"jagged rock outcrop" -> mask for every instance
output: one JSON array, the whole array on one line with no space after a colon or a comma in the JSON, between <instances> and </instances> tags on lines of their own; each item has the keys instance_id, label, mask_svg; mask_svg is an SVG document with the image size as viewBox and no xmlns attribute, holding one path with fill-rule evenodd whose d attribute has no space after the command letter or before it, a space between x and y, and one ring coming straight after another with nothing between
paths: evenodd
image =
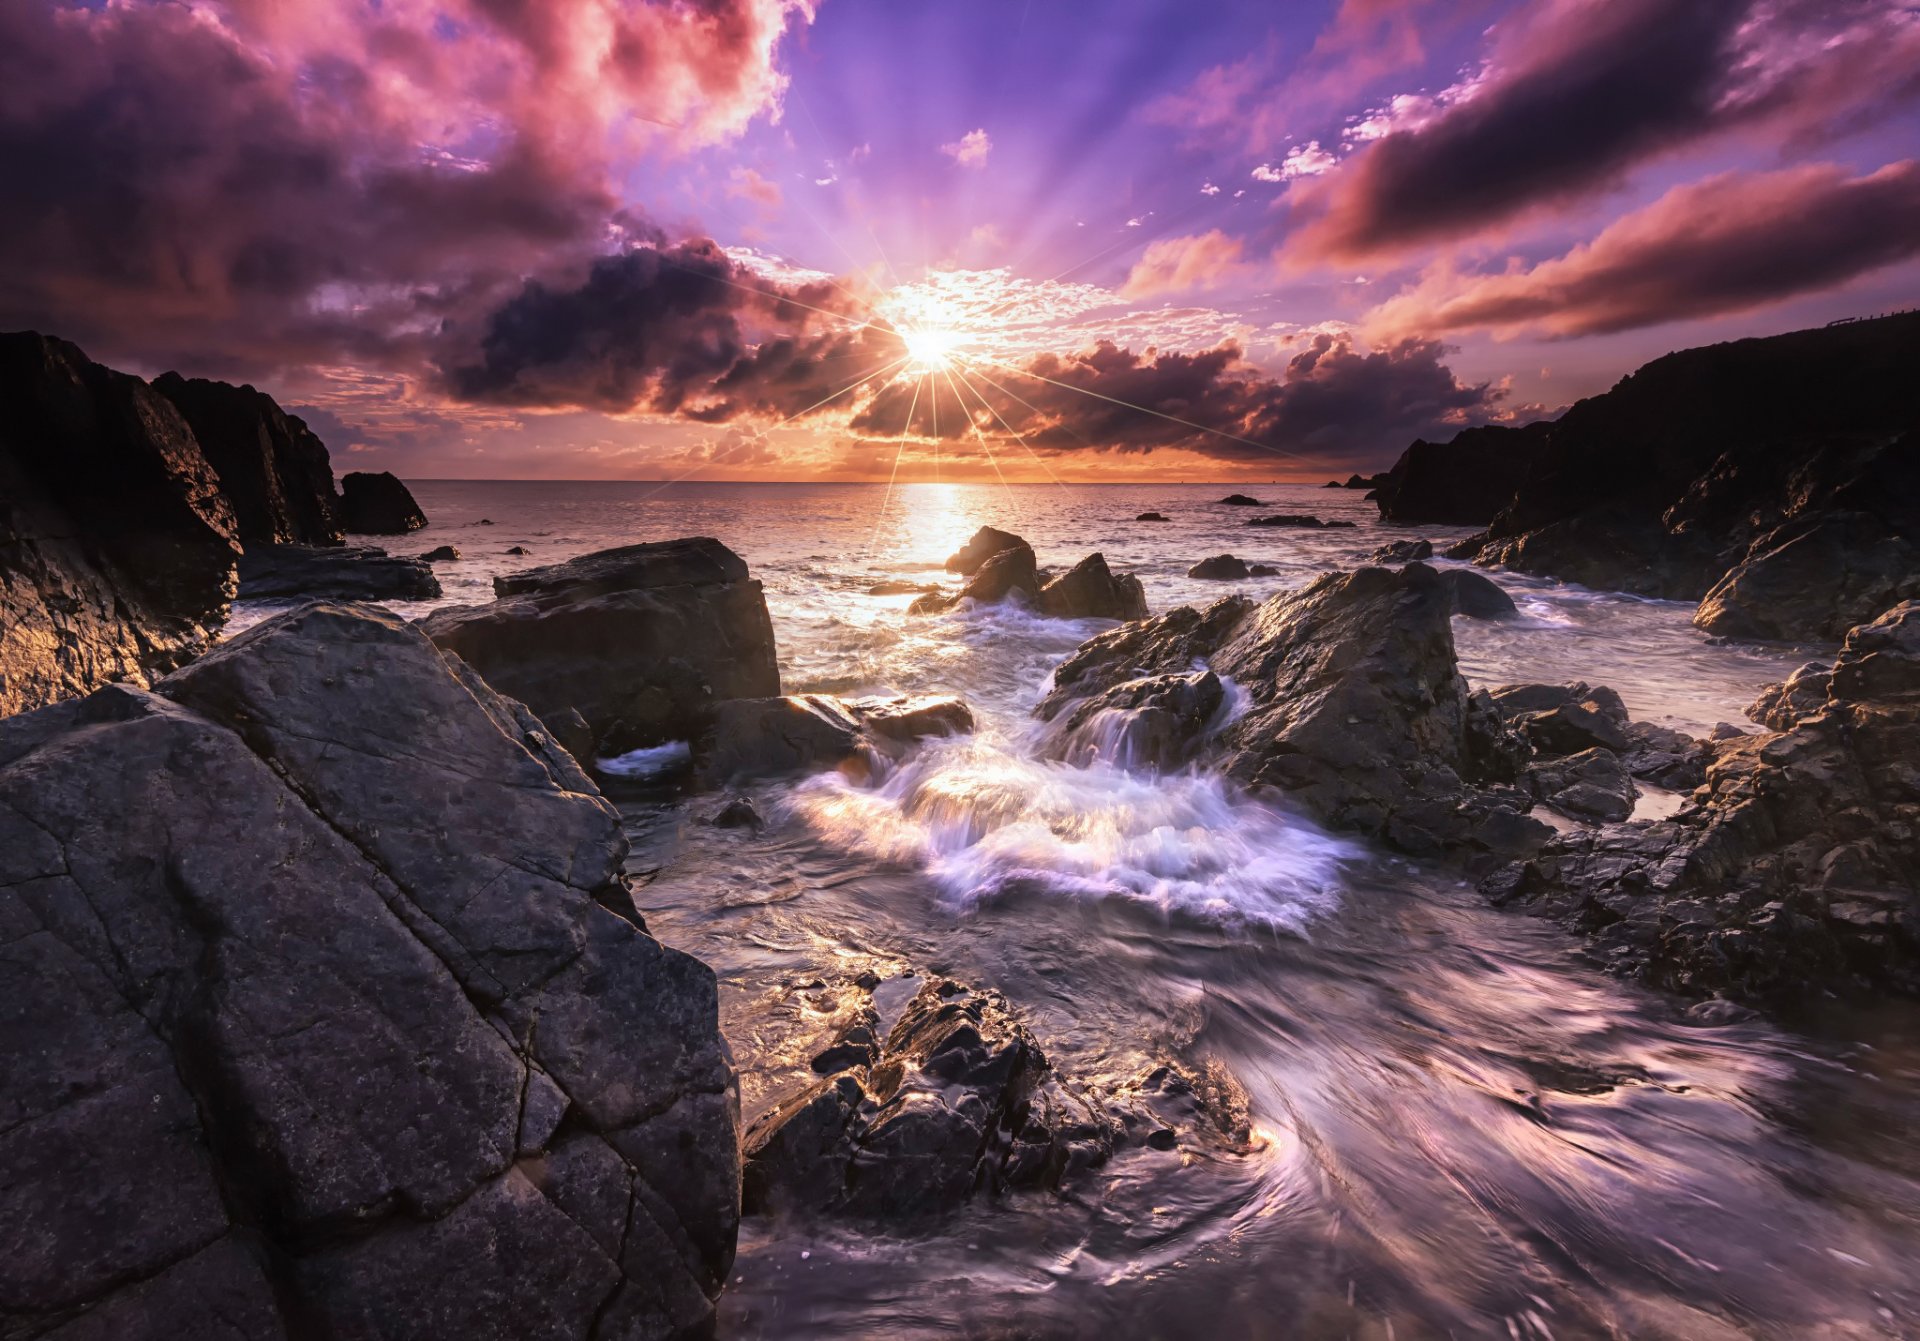
<instances>
[{"instance_id":1,"label":"jagged rock outcrop","mask_svg":"<svg viewBox=\"0 0 1920 1341\"><path fill-rule=\"evenodd\" d=\"M1578 403L1557 421L1520 430L1472 429L1447 444L1415 444L1378 500L1387 519L1490 525L1470 553L1477 561L1597 587L1702 602L1695 621L1710 632L1738 637L1835 640L1851 626L1920 593L1914 578L1920 520L1920 358L1920 313L1682 351L1651 362L1602 395ZM1490 519L1479 496L1468 506L1455 496L1465 479L1493 478L1508 497ZM1485 477L1472 466L1495 458L1525 463Z\"/></svg>"},{"instance_id":2,"label":"jagged rock outcrop","mask_svg":"<svg viewBox=\"0 0 1920 1341\"><path fill-rule=\"evenodd\" d=\"M0 716L21 712L119 680L142 683L181 664L204 648L225 621L234 590L238 527L215 472L177 408L139 379L101 367L68 342L30 333L0 337L0 578Z\"/></svg>"},{"instance_id":3,"label":"jagged rock outcrop","mask_svg":"<svg viewBox=\"0 0 1920 1341\"><path fill-rule=\"evenodd\" d=\"M1863 988L1920 992L1920 653L1920 605L1909 602L1850 632L1821 692L1816 676L1802 671L1794 694L1769 696L1770 714L1787 729L1757 736L1735 735L1709 743L1704 785L1672 819L1558 836L1531 859L1495 873L1482 886L1497 900L1530 905L1586 931L1602 964L1673 990L1798 1005L1827 992Z\"/></svg>"},{"instance_id":4,"label":"jagged rock outcrop","mask_svg":"<svg viewBox=\"0 0 1920 1341\"><path fill-rule=\"evenodd\" d=\"M1210 727L1220 718L1226 703L1226 687L1211 670L1148 675L1121 682L1084 697L1067 700L1042 751L1045 756L1085 767L1099 759L1130 770L1168 770L1186 763L1198 752Z\"/></svg>"},{"instance_id":5,"label":"jagged rock outcrop","mask_svg":"<svg viewBox=\"0 0 1920 1341\"><path fill-rule=\"evenodd\" d=\"M373 601L435 599L443 595L441 586L427 560L392 555L375 547L326 547L262 544L250 546L238 561L239 596L244 599L293 598L324 598Z\"/></svg>"},{"instance_id":6,"label":"jagged rock outcrop","mask_svg":"<svg viewBox=\"0 0 1920 1341\"><path fill-rule=\"evenodd\" d=\"M328 546L342 544L343 534L328 449L299 417L287 414L272 398L249 385L238 386L169 372L154 380L153 388L173 403L189 424L235 513L241 542L246 546L267 545Z\"/></svg>"},{"instance_id":7,"label":"jagged rock outcrop","mask_svg":"<svg viewBox=\"0 0 1920 1341\"><path fill-rule=\"evenodd\" d=\"M1374 563L1384 565L1402 565L1409 562L1425 561L1433 556L1432 542L1422 539L1391 542L1376 549L1371 556Z\"/></svg>"},{"instance_id":8,"label":"jagged rock outcrop","mask_svg":"<svg viewBox=\"0 0 1920 1341\"><path fill-rule=\"evenodd\" d=\"M1147 611L1144 587L1134 574L1113 574L1101 553L1090 554L1065 573L1051 576L1040 571L1033 549L1023 538L983 527L964 548L948 559L947 568L972 575L960 592L951 596L935 590L919 597L908 607L911 615L943 614L966 601L985 606L1014 599L1051 618L1100 618L1125 620L1144 617Z\"/></svg>"},{"instance_id":9,"label":"jagged rock outcrop","mask_svg":"<svg viewBox=\"0 0 1920 1341\"><path fill-rule=\"evenodd\" d=\"M339 516L347 533L365 535L389 535L404 534L426 527L428 519L403 482L389 472L352 472L343 477L340 483Z\"/></svg>"},{"instance_id":10,"label":"jagged rock outcrop","mask_svg":"<svg viewBox=\"0 0 1920 1341\"><path fill-rule=\"evenodd\" d=\"M1045 721L1056 721L1067 754L1097 720L1107 735L1122 733L1128 710L1154 709L1149 738L1157 749L1191 754L1199 745L1194 732L1212 718L1198 711L1207 680L1181 680L1204 668L1237 684L1248 706L1206 742L1206 751L1231 775L1248 785L1278 788L1331 826L1372 834L1416 854L1454 853L1470 861L1525 849L1544 836L1544 826L1524 817L1532 797L1516 784L1527 754L1485 694L1470 694L1458 670L1450 628L1455 596L1442 576L1423 564L1396 571L1379 567L1326 575L1305 587L1276 595L1258 606L1240 599L1218 602L1203 613L1187 608L1118 629L1085 644L1056 670L1054 687L1035 711Z\"/></svg>"},{"instance_id":11,"label":"jagged rock outcrop","mask_svg":"<svg viewBox=\"0 0 1920 1341\"><path fill-rule=\"evenodd\" d=\"M575 712L586 721L596 753L607 756L672 740L695 740L711 726L716 705L727 699L778 696L780 683L772 625L759 581L749 578L746 563L716 539L694 538L621 547L494 579L498 599L489 605L442 608L422 622L432 640L474 666L496 689L526 703L543 720Z\"/></svg>"},{"instance_id":12,"label":"jagged rock outcrop","mask_svg":"<svg viewBox=\"0 0 1920 1341\"><path fill-rule=\"evenodd\" d=\"M930 736L966 734L973 730L973 717L964 702L951 696L844 700L825 695L808 695L730 700L717 705L712 733L702 744L702 771L710 781L740 780L840 768L864 777L871 776L880 760L900 757L912 743Z\"/></svg>"},{"instance_id":13,"label":"jagged rock outcrop","mask_svg":"<svg viewBox=\"0 0 1920 1341\"><path fill-rule=\"evenodd\" d=\"M145 691L117 685L0 724L0 1205L0 1329L11 1335L285 1338L314 1336L683 1337L703 1330L733 1255L738 1193L737 1094L710 969L647 935L620 881L626 845L616 814L528 712L385 611L322 602L263 623Z\"/></svg>"},{"instance_id":14,"label":"jagged rock outcrop","mask_svg":"<svg viewBox=\"0 0 1920 1341\"><path fill-rule=\"evenodd\" d=\"M757 1119L746 1134L743 1202L747 1212L828 1214L911 1225L949 1213L978 1193L1049 1185L1107 1160L1126 1135L1125 1126L1101 1107L1051 1078L1044 1053L1001 995L941 979L924 984L881 1040L879 1012L870 1004L814 1066L826 1076Z\"/></svg>"}]
</instances>

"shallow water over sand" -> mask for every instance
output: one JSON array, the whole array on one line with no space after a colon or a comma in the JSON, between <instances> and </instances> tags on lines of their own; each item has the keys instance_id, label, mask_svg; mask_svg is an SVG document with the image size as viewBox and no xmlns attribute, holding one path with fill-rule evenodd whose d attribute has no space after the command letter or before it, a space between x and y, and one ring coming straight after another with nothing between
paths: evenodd
<instances>
[{"instance_id":1,"label":"shallow water over sand","mask_svg":"<svg viewBox=\"0 0 1920 1341\"><path fill-rule=\"evenodd\" d=\"M1413 534L1444 542L1459 531L1379 527L1357 492L1255 487L1261 510L1216 506L1222 486L1096 488L940 486L873 487L421 484L415 490L436 525L394 549L458 545L463 560L438 568L451 600L489 599L493 574L630 541L712 533L737 549L767 586L789 691L961 693L980 719L974 738L936 743L880 777L829 776L753 791L769 827L756 834L701 824L718 802L612 783L634 839L636 898L655 933L714 965L749 1118L806 1078L833 986L860 974L943 973L1006 993L1069 1081L1114 1086L1170 1060L1202 1079L1214 1102L1170 1150L1132 1149L1066 1190L981 1204L931 1233L899 1238L843 1226L749 1221L722 1314L726 1337L1816 1337L1911 1336L1920 1326L1920 1013L1905 1004L1847 1017L1810 1008L1798 1031L1754 1020L1713 1025L1595 970L1557 926L1490 908L1452 879L1379 853L1201 773L1164 776L1040 760L1029 712L1056 661L1103 624L1040 620L1013 609L909 619L910 595L868 596L880 580L943 581L942 559L983 522L1020 532L1057 568L1095 549L1142 576L1154 612L1238 590L1264 596ZM1475 683L1582 678L1619 689L1635 715L1697 732L1739 716L1759 685L1825 649L1713 647L1688 624L1691 609L1500 575L1527 617L1501 626L1455 621L1463 668ZM1224 585L1184 578L1193 561L1221 551L1277 566L1280 576ZM1353 531L1247 529L1246 519L1274 511L1356 520Z\"/></svg>"}]
</instances>

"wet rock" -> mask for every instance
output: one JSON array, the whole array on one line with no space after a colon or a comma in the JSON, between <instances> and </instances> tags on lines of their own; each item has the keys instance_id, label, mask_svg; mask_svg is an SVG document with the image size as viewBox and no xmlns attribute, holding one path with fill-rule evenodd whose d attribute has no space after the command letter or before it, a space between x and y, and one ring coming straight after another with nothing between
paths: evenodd
<instances>
[{"instance_id":1,"label":"wet rock","mask_svg":"<svg viewBox=\"0 0 1920 1341\"><path fill-rule=\"evenodd\" d=\"M426 527L428 520L406 486L390 472L353 472L343 477L340 483L339 515L346 531L351 534L374 535L403 534Z\"/></svg>"},{"instance_id":2,"label":"wet rock","mask_svg":"<svg viewBox=\"0 0 1920 1341\"><path fill-rule=\"evenodd\" d=\"M238 386L169 372L154 380L153 389L171 401L187 421L235 513L239 538L244 545L339 545L344 538L328 449L300 418L286 413L271 397L249 385Z\"/></svg>"},{"instance_id":3,"label":"wet rock","mask_svg":"<svg viewBox=\"0 0 1920 1341\"><path fill-rule=\"evenodd\" d=\"M458 561L461 557L460 551L452 545L442 545L419 556L422 561L429 562L437 562Z\"/></svg>"},{"instance_id":4,"label":"wet rock","mask_svg":"<svg viewBox=\"0 0 1920 1341\"><path fill-rule=\"evenodd\" d=\"M738 1163L736 1094L711 972L603 906L627 852L618 817L534 719L408 625L370 607L315 603L246 631L147 692L121 685L0 723L0 950L1 1067L0 1278L11 1328L38 1335L68 1320L106 1335L279 1335L285 1317L316 1335L584 1336L617 1316L621 1335L668 1338L706 1327L733 1254Z\"/></svg>"},{"instance_id":5,"label":"wet rock","mask_svg":"<svg viewBox=\"0 0 1920 1341\"><path fill-rule=\"evenodd\" d=\"M427 560L391 555L375 547L319 547L295 545L257 545L248 548L238 562L239 596L244 599L315 597L367 601L433 599L442 596L442 589Z\"/></svg>"},{"instance_id":6,"label":"wet rock","mask_svg":"<svg viewBox=\"0 0 1920 1341\"><path fill-rule=\"evenodd\" d=\"M1244 561L1230 554L1222 554L1201 561L1192 566L1187 573L1188 578L1210 580L1240 580L1251 575Z\"/></svg>"},{"instance_id":7,"label":"wet rock","mask_svg":"<svg viewBox=\"0 0 1920 1341\"><path fill-rule=\"evenodd\" d=\"M945 566L948 570L968 577L978 573L991 559L1009 550L1025 550L1031 558L1031 546L1019 536L990 527L981 527L960 550L947 559Z\"/></svg>"},{"instance_id":8,"label":"wet rock","mask_svg":"<svg viewBox=\"0 0 1920 1341\"><path fill-rule=\"evenodd\" d=\"M1096 618L1128 620L1146 618L1148 611L1143 585L1133 574L1114 575L1101 554L1095 553L1082 560L1067 572L1045 583L1039 592L1039 607L1043 614L1056 618Z\"/></svg>"},{"instance_id":9,"label":"wet rock","mask_svg":"<svg viewBox=\"0 0 1920 1341\"><path fill-rule=\"evenodd\" d=\"M1149 511L1137 515L1135 520L1141 522L1165 522L1171 520L1159 512Z\"/></svg>"},{"instance_id":10,"label":"wet rock","mask_svg":"<svg viewBox=\"0 0 1920 1341\"><path fill-rule=\"evenodd\" d=\"M1630 751L1633 743L1628 733L1629 714L1619 695L1609 688L1577 682L1569 685L1532 684L1496 687L1490 697L1505 717L1540 753L1551 756L1575 754L1596 747L1619 753Z\"/></svg>"},{"instance_id":11,"label":"wet rock","mask_svg":"<svg viewBox=\"0 0 1920 1341\"><path fill-rule=\"evenodd\" d=\"M1261 500L1242 494L1235 493L1227 496L1218 501L1222 504L1236 506L1262 506Z\"/></svg>"},{"instance_id":12,"label":"wet rock","mask_svg":"<svg viewBox=\"0 0 1920 1341\"><path fill-rule=\"evenodd\" d=\"M874 596L937 594L942 590L937 584L921 583L898 580L885 580L867 587L867 594Z\"/></svg>"},{"instance_id":13,"label":"wet rock","mask_svg":"<svg viewBox=\"0 0 1920 1341\"><path fill-rule=\"evenodd\" d=\"M1242 686L1253 706L1222 732L1226 771L1243 782L1285 790L1328 824L1380 836L1404 850L1425 854L1531 841L1538 833L1520 814L1521 798L1477 785L1478 762L1490 752L1472 741L1475 713L1455 659L1451 630L1452 594L1440 575L1428 566L1414 563L1398 571L1381 568L1327 574L1306 587L1277 595L1255 609L1211 659L1212 669Z\"/></svg>"},{"instance_id":14,"label":"wet rock","mask_svg":"<svg viewBox=\"0 0 1920 1341\"><path fill-rule=\"evenodd\" d=\"M974 728L973 716L967 705L957 697L922 695L887 698L864 698L851 701L848 705L868 732L884 739L907 742L940 735L970 734Z\"/></svg>"},{"instance_id":15,"label":"wet rock","mask_svg":"<svg viewBox=\"0 0 1920 1341\"><path fill-rule=\"evenodd\" d=\"M1532 859L1489 876L1483 887L1495 900L1527 904L1586 931L1606 966L1680 992L1780 1004L1800 1003L1829 991L1920 991L1920 768L1920 607L1910 602L1850 632L1832 671L1824 708L1796 712L1787 731L1715 741L1703 786L1672 820L1588 834L1560 835Z\"/></svg>"},{"instance_id":16,"label":"wet rock","mask_svg":"<svg viewBox=\"0 0 1920 1341\"><path fill-rule=\"evenodd\" d=\"M595 753L612 755L668 741L697 739L710 726L716 706L727 699L775 696L780 688L773 632L760 584L749 577L745 563L716 540L697 538L622 547L494 579L498 600L488 605L443 608L422 622L430 637L471 664L497 688L525 703L542 718L573 710L586 720L595 738Z\"/></svg>"},{"instance_id":17,"label":"wet rock","mask_svg":"<svg viewBox=\"0 0 1920 1341\"><path fill-rule=\"evenodd\" d=\"M1001 995L935 979L922 986L876 1050L870 1038L847 1038L816 1061L827 1069L845 1062L848 1067L801 1091L752 1124L746 1133L743 1205L748 1213L826 1214L912 1225L950 1213L979 1193L1048 1185L1109 1157L1119 1136L1118 1124L1093 1104L1049 1079L1047 1059Z\"/></svg>"},{"instance_id":18,"label":"wet rock","mask_svg":"<svg viewBox=\"0 0 1920 1341\"><path fill-rule=\"evenodd\" d=\"M75 345L29 332L0 336L0 586L0 715L18 713L119 680L140 684L183 663L209 645L226 618L235 588L238 525L215 472L178 408L139 379L93 364Z\"/></svg>"},{"instance_id":19,"label":"wet rock","mask_svg":"<svg viewBox=\"0 0 1920 1341\"><path fill-rule=\"evenodd\" d=\"M757 830L763 827L764 821L751 800L743 797L732 797L724 805L710 816L707 822L715 828L748 828Z\"/></svg>"},{"instance_id":20,"label":"wet rock","mask_svg":"<svg viewBox=\"0 0 1920 1341\"><path fill-rule=\"evenodd\" d=\"M1252 577L1275 576L1280 572L1275 566L1264 564L1253 564L1248 566L1248 576Z\"/></svg>"},{"instance_id":21,"label":"wet rock","mask_svg":"<svg viewBox=\"0 0 1920 1341\"><path fill-rule=\"evenodd\" d=\"M881 757L898 757L906 746L925 737L971 732L973 723L970 711L959 699L930 697L845 701L826 695L798 695L782 697L731 700L717 706L714 729L703 747L702 773L713 780L771 777L839 768L861 778L870 776Z\"/></svg>"},{"instance_id":22,"label":"wet rock","mask_svg":"<svg viewBox=\"0 0 1920 1341\"><path fill-rule=\"evenodd\" d=\"M1607 749L1591 748L1575 754L1534 763L1527 769L1527 780L1536 799L1562 813L1578 819L1603 822L1623 821L1631 815L1638 792L1620 756Z\"/></svg>"},{"instance_id":23,"label":"wet rock","mask_svg":"<svg viewBox=\"0 0 1920 1341\"><path fill-rule=\"evenodd\" d=\"M505 554L515 556L522 556L526 555L530 552L523 546L516 545L510 547L504 551Z\"/></svg>"},{"instance_id":24,"label":"wet rock","mask_svg":"<svg viewBox=\"0 0 1920 1341\"><path fill-rule=\"evenodd\" d=\"M1422 539L1391 542L1375 550L1371 557L1372 562L1380 564L1402 564L1430 559L1433 554L1433 547L1430 541Z\"/></svg>"},{"instance_id":25,"label":"wet rock","mask_svg":"<svg viewBox=\"0 0 1920 1341\"><path fill-rule=\"evenodd\" d=\"M1248 520L1245 525L1255 527L1312 529L1352 529L1357 524L1343 520L1327 521L1310 515L1300 514L1277 514Z\"/></svg>"},{"instance_id":26,"label":"wet rock","mask_svg":"<svg viewBox=\"0 0 1920 1341\"><path fill-rule=\"evenodd\" d=\"M1217 600L1203 610L1184 605L1157 617L1125 624L1086 641L1055 668L1052 687L1034 711L1044 722L1053 720L1070 705L1146 675L1186 675L1223 645L1255 607L1250 599L1236 595Z\"/></svg>"},{"instance_id":27,"label":"wet rock","mask_svg":"<svg viewBox=\"0 0 1920 1341\"><path fill-rule=\"evenodd\" d=\"M1688 792L1704 783L1706 766L1713 756L1707 744L1678 731L1651 723L1633 721L1626 724L1624 730L1629 742L1628 749L1621 757L1630 776L1670 790Z\"/></svg>"},{"instance_id":28,"label":"wet rock","mask_svg":"<svg viewBox=\"0 0 1920 1341\"><path fill-rule=\"evenodd\" d=\"M1072 701L1067 710L1056 717L1043 755L1082 766L1101 759L1129 769L1172 769L1197 755L1207 731L1224 708L1225 688L1212 671L1200 670L1183 675L1169 674L1124 681L1091 696Z\"/></svg>"},{"instance_id":29,"label":"wet rock","mask_svg":"<svg viewBox=\"0 0 1920 1341\"><path fill-rule=\"evenodd\" d=\"M1786 681L1765 685L1747 711L1749 718L1775 731L1790 730L1799 720L1823 709L1829 695L1832 665L1816 661L1804 664L1793 672Z\"/></svg>"},{"instance_id":30,"label":"wet rock","mask_svg":"<svg viewBox=\"0 0 1920 1341\"><path fill-rule=\"evenodd\" d=\"M1518 617L1518 609L1512 598L1496 583L1480 574L1462 569L1447 569L1440 576L1451 594L1454 613L1465 617L1486 620L1498 620Z\"/></svg>"}]
</instances>

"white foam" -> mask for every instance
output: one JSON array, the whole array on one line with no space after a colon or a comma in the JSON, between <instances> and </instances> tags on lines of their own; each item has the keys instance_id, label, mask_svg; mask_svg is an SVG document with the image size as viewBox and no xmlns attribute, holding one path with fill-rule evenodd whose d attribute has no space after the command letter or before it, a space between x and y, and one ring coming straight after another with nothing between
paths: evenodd
<instances>
[{"instance_id":1,"label":"white foam","mask_svg":"<svg viewBox=\"0 0 1920 1341\"><path fill-rule=\"evenodd\" d=\"M637 749L614 757L597 760L596 767L600 772L613 776L640 779L661 777L687 768L691 762L691 749L686 741L674 741L659 746Z\"/></svg>"}]
</instances>

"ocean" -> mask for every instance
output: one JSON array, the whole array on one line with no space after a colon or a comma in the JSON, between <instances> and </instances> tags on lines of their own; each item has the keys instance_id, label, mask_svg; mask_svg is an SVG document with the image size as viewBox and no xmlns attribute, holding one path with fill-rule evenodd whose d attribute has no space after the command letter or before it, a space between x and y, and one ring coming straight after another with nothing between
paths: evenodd
<instances>
[{"instance_id":1,"label":"ocean","mask_svg":"<svg viewBox=\"0 0 1920 1341\"><path fill-rule=\"evenodd\" d=\"M1455 876L1372 849L1199 770L1159 776L1040 759L1029 713L1058 661L1104 623L1042 619L1015 607L910 617L911 595L870 595L880 581L947 582L942 561L982 524L1021 533L1054 569L1094 552L1142 578L1154 612L1240 590L1258 598L1359 563L1388 540L1458 538L1462 529L1384 527L1358 491L1275 485L874 485L415 481L430 528L385 545L406 554L454 544L462 558L436 566L450 604L491 600L493 576L618 544L710 534L742 554L767 589L787 692L960 694L977 714L974 736L931 743L890 774L858 781L835 774L751 789L768 827L750 836L701 823L718 799L638 786L612 790L633 841L635 900L655 934L714 966L748 1120L805 1082L821 1022L808 992L856 974L945 974L1007 994L1063 1077L1100 1091L1174 1061L1245 1118L1244 1140L1185 1135L1175 1151L1135 1150L1064 1190L988 1202L912 1237L847 1225L748 1219L721 1313L724 1337L1310 1337L1899 1336L1920 1305L1920 1171L1909 1136L1920 1116L1920 1032L1908 1005L1864 1015L1814 1011L1793 1030L1751 1018L1709 1024L1581 959L1579 942L1548 922L1492 908ZM1476 685L1577 679L1617 689L1635 716L1698 734L1736 723L1760 686L1833 649L1718 645L1690 626L1691 607L1497 573L1523 617L1502 623L1454 622L1463 673ZM1186 578L1189 565L1220 552L1276 567L1276 576L1224 584ZM1246 527L1270 511L1356 522L1330 531ZM1227 492L1253 493L1261 509L1219 506ZM1669 810L1679 798L1649 792L1642 813ZM236 627L274 608L245 605Z\"/></svg>"}]
</instances>

